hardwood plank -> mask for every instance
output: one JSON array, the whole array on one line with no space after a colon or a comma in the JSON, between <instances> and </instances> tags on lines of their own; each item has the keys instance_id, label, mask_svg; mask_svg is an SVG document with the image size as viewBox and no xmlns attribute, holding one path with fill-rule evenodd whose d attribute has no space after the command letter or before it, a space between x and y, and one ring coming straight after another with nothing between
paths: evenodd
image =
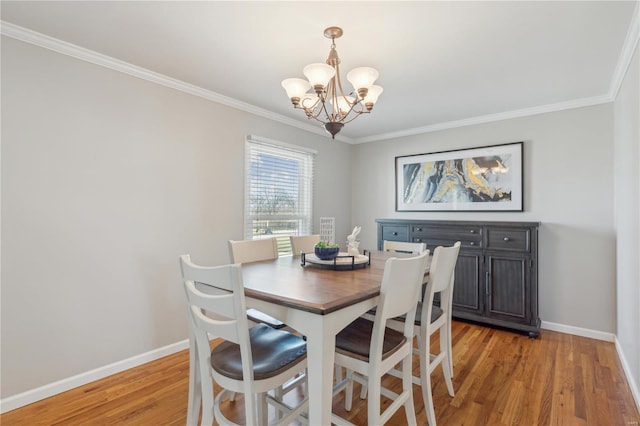
<instances>
[{"instance_id":1,"label":"hardwood plank","mask_svg":"<svg viewBox=\"0 0 640 426\"><path fill-rule=\"evenodd\" d=\"M613 344L605 342L544 330L536 340L508 331L463 322L453 321L454 380L455 398L449 398L440 368L435 371L432 383L438 425L625 425L640 423L640 415L632 397ZM188 352L177 353L1 415L0 422L3 426L63 425L67 426L146 425L183 425L186 419L188 379ZM343 392L334 399L334 412L359 425L366 425L367 415L366 402L358 398L360 386L355 384L352 412L345 412ZM225 403L224 411L237 421L243 421L243 399L240 394L235 403ZM414 401L418 423L427 424L420 388L414 385ZM384 379L385 385L396 391L400 389L400 381L392 376ZM390 425L407 423L402 409L389 421ZM432 341L432 346L439 346L437 334ZM383 398L383 407L388 406L389 401ZM300 398L299 394L292 394L289 398Z\"/></svg>"}]
</instances>

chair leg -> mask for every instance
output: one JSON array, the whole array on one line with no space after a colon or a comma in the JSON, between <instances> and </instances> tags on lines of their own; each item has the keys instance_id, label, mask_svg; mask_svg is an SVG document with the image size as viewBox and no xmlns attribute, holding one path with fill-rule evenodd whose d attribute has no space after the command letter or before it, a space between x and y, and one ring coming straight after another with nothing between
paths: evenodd
<instances>
[{"instance_id":1,"label":"chair leg","mask_svg":"<svg viewBox=\"0 0 640 426\"><path fill-rule=\"evenodd\" d=\"M200 373L198 363L194 338L191 338L189 354L190 359L189 362L189 379L188 402L187 420L186 422L187 426L196 426L199 418L200 406L202 401Z\"/></svg>"},{"instance_id":2,"label":"chair leg","mask_svg":"<svg viewBox=\"0 0 640 426\"><path fill-rule=\"evenodd\" d=\"M407 421L408 426L417 426L417 421L415 415L415 409L413 399L413 395L412 391L413 385L412 360L412 355L409 355L403 360L402 365L402 371L403 393L408 392L408 397L404 404Z\"/></svg>"},{"instance_id":3,"label":"chair leg","mask_svg":"<svg viewBox=\"0 0 640 426\"><path fill-rule=\"evenodd\" d=\"M426 413L429 426L436 426L435 413L432 396L430 371L430 342L429 338L426 334L424 327L421 327L420 334L419 347L420 379L425 413Z\"/></svg>"},{"instance_id":4,"label":"chair leg","mask_svg":"<svg viewBox=\"0 0 640 426\"><path fill-rule=\"evenodd\" d=\"M367 389L368 389L366 385L362 383L360 395L360 399L365 400L367 397Z\"/></svg>"},{"instance_id":5,"label":"chair leg","mask_svg":"<svg viewBox=\"0 0 640 426\"><path fill-rule=\"evenodd\" d=\"M346 372L346 378L348 381L345 391L345 409L346 411L350 411L352 407L353 393L353 371L347 369Z\"/></svg>"},{"instance_id":6,"label":"chair leg","mask_svg":"<svg viewBox=\"0 0 640 426\"><path fill-rule=\"evenodd\" d=\"M369 376L367 384L368 390L367 412L368 416L368 425L378 425L380 422L380 418L381 414L380 410L381 386L381 377L373 377Z\"/></svg>"},{"instance_id":7,"label":"chair leg","mask_svg":"<svg viewBox=\"0 0 640 426\"><path fill-rule=\"evenodd\" d=\"M449 374L452 379L453 377L453 371L452 348L451 323L449 320L446 325L440 329L440 338L441 352L445 347L447 351L447 356L449 367Z\"/></svg>"},{"instance_id":8,"label":"chair leg","mask_svg":"<svg viewBox=\"0 0 640 426\"><path fill-rule=\"evenodd\" d=\"M268 425L268 408L266 396L266 393L260 393L256 395L256 403L257 413L259 424L264 425ZM279 410L276 409L277 418L281 418L281 414ZM246 424L250 424L249 420Z\"/></svg>"},{"instance_id":9,"label":"chair leg","mask_svg":"<svg viewBox=\"0 0 640 426\"><path fill-rule=\"evenodd\" d=\"M284 397L283 387L282 386L278 386L275 390L274 395L275 393L275 397L277 400L282 402ZM276 419L281 419L283 415L283 414L280 410L276 410ZM266 406L266 398L265 400L265 408Z\"/></svg>"},{"instance_id":10,"label":"chair leg","mask_svg":"<svg viewBox=\"0 0 640 426\"><path fill-rule=\"evenodd\" d=\"M214 417L213 413L214 409L214 403L213 384L211 380L207 381L202 381L202 415L201 424L202 426L209 425L213 424Z\"/></svg>"},{"instance_id":11,"label":"chair leg","mask_svg":"<svg viewBox=\"0 0 640 426\"><path fill-rule=\"evenodd\" d=\"M443 374L448 391L449 395L453 398L455 395L452 382L452 372L453 370L451 362L451 352L448 346L450 342L447 338L447 334L446 326L440 329L440 343L441 351L447 350L447 354L443 358L442 362L442 366Z\"/></svg>"}]
</instances>

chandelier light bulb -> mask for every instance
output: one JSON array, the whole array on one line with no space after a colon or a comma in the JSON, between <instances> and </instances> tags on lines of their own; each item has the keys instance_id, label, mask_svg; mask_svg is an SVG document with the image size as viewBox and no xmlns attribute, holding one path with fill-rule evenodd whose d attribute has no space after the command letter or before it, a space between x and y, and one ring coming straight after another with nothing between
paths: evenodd
<instances>
[{"instance_id":1,"label":"chandelier light bulb","mask_svg":"<svg viewBox=\"0 0 640 426\"><path fill-rule=\"evenodd\" d=\"M303 68L303 73L308 80L311 86L317 92L323 90L327 86L329 82L336 74L336 70L331 66L325 63L313 63Z\"/></svg>"},{"instance_id":2,"label":"chandelier light bulb","mask_svg":"<svg viewBox=\"0 0 640 426\"><path fill-rule=\"evenodd\" d=\"M289 78L282 81L281 85L286 90L287 96L291 99L294 104L298 103L303 98L306 93L311 87L308 81L298 78Z\"/></svg>"},{"instance_id":3,"label":"chandelier light bulb","mask_svg":"<svg viewBox=\"0 0 640 426\"><path fill-rule=\"evenodd\" d=\"M350 96L346 96L346 98L341 96L337 98L337 109L342 117L346 116L349 112L352 106L356 101L354 97ZM332 106L335 106L332 98L330 102Z\"/></svg>"},{"instance_id":4,"label":"chandelier light bulb","mask_svg":"<svg viewBox=\"0 0 640 426\"><path fill-rule=\"evenodd\" d=\"M383 91L383 90L382 86L372 85L369 89L367 94L363 101L362 101L369 110L373 107L373 105L377 102L378 98Z\"/></svg>"},{"instance_id":5,"label":"chandelier light bulb","mask_svg":"<svg viewBox=\"0 0 640 426\"><path fill-rule=\"evenodd\" d=\"M360 98L364 98L367 94L368 90L373 84L379 75L378 71L373 68L369 67L358 67L350 71L347 75L347 79L352 85L356 92L359 94Z\"/></svg>"}]
</instances>

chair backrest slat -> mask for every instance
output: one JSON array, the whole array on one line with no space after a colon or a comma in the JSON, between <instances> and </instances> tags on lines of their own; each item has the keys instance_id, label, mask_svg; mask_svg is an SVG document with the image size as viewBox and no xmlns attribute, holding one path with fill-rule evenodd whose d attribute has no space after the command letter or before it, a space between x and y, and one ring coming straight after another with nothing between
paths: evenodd
<instances>
[{"instance_id":1,"label":"chair backrest slat","mask_svg":"<svg viewBox=\"0 0 640 426\"><path fill-rule=\"evenodd\" d=\"M185 289L194 335L207 334L240 344L244 339L248 343L248 322L246 316L246 305L244 299L244 289L242 279L241 266L236 264L213 267L201 267L193 264L188 255L183 255L180 259Z\"/></svg>"},{"instance_id":2,"label":"chair backrest slat","mask_svg":"<svg viewBox=\"0 0 640 426\"><path fill-rule=\"evenodd\" d=\"M252 240L240 240L242 241L228 240L230 257L232 263L247 263L265 260L270 260L278 258L278 250L276 238L271 237L271 238Z\"/></svg>"}]
</instances>

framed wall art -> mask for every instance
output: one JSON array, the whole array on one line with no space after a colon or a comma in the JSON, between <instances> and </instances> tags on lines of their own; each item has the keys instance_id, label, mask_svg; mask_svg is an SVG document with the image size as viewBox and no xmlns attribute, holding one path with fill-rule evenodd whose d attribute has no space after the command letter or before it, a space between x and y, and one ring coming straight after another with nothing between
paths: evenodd
<instances>
[{"instance_id":1,"label":"framed wall art","mask_svg":"<svg viewBox=\"0 0 640 426\"><path fill-rule=\"evenodd\" d=\"M396 211L523 211L523 142L506 144L396 157L395 161L396 173Z\"/></svg>"}]
</instances>

